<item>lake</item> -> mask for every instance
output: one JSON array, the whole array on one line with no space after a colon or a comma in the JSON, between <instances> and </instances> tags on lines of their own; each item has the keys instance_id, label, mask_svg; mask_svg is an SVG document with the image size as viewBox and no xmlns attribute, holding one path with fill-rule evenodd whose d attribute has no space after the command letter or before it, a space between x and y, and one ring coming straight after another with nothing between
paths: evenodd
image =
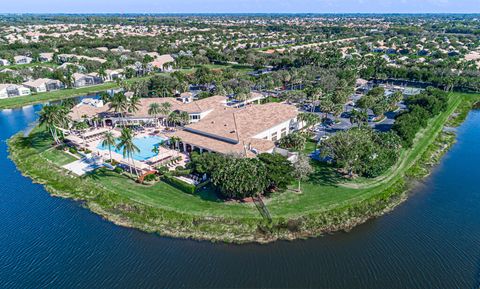
<instances>
[{"instance_id":1,"label":"lake","mask_svg":"<svg viewBox=\"0 0 480 289\"><path fill-rule=\"evenodd\" d=\"M88 211L75 201L51 197L41 185L33 184L30 179L23 177L8 158L6 140L17 132L25 129L36 120L40 105L0 111L0 288L95 288L116 287L120 288L265 287L362 288L478 288L480 277L480 190L477 185L480 178L480 111L471 112L466 121L458 130L458 141L429 178L420 183L407 201L390 213L360 226L347 233L341 232L319 238L289 242L283 241L265 245L234 245L167 238L117 226Z\"/></svg>"}]
</instances>

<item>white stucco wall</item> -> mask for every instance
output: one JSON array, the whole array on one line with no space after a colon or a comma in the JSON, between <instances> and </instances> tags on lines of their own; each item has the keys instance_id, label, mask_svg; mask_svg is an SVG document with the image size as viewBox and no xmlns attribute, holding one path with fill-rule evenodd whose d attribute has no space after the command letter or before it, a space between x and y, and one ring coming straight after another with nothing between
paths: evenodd
<instances>
[{"instance_id":1,"label":"white stucco wall","mask_svg":"<svg viewBox=\"0 0 480 289\"><path fill-rule=\"evenodd\" d=\"M254 136L254 138L260 139L264 139L265 137L269 140L272 140L272 134L276 132L277 132L277 139L278 141L281 137L281 132L283 128L286 128L286 133L287 135L291 133L290 128L290 123L294 120L292 119L270 128Z\"/></svg>"}]
</instances>

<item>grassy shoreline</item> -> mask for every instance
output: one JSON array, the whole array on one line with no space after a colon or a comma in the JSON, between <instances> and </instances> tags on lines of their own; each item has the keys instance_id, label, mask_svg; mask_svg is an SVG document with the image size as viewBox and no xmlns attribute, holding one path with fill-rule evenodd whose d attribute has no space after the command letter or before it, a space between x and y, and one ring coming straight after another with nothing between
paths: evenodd
<instances>
[{"instance_id":1,"label":"grassy shoreline","mask_svg":"<svg viewBox=\"0 0 480 289\"><path fill-rule=\"evenodd\" d=\"M116 224L174 237L241 243L252 242L266 243L280 239L290 240L315 236L339 230L348 230L355 226L389 211L406 199L414 179L425 177L433 166L455 141L455 137L447 136L443 129L445 124L461 123L471 107L473 96L464 94L453 94L447 111L432 119L428 126L418 137L414 147L410 150L402 152L402 159L397 166L381 178L369 181L361 180L341 185L333 184L325 177L325 173L332 173L327 168L320 166L310 181L304 184L304 193L285 192L265 200L272 216L272 222L264 221L253 204L217 202L207 191L196 195L188 195L162 182L152 186L139 185L113 172L99 171L89 176L80 178L69 174L56 163L57 159L65 159L45 152L50 144L48 136L38 129L25 139L20 133L9 140L10 157L23 174L44 185L52 195L83 201L84 206Z\"/></svg>"}]
</instances>

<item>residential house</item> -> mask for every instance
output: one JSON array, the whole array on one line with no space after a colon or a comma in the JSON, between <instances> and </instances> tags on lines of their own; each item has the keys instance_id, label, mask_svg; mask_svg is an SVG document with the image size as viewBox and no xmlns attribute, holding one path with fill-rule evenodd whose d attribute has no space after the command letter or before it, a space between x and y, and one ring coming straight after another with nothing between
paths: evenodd
<instances>
[{"instance_id":1,"label":"residential house","mask_svg":"<svg viewBox=\"0 0 480 289\"><path fill-rule=\"evenodd\" d=\"M177 100L180 101L185 104L193 102L194 98L194 96L192 92L184 92L180 94L178 98L177 96Z\"/></svg>"},{"instance_id":2,"label":"residential house","mask_svg":"<svg viewBox=\"0 0 480 289\"><path fill-rule=\"evenodd\" d=\"M64 82L63 84L61 81L54 79L48 79L48 80L45 85L46 85L47 91L51 91L63 89L65 88Z\"/></svg>"},{"instance_id":3,"label":"residential house","mask_svg":"<svg viewBox=\"0 0 480 289\"><path fill-rule=\"evenodd\" d=\"M0 59L0 66L6 66L10 65L10 62L8 60L4 59Z\"/></svg>"},{"instance_id":4,"label":"residential house","mask_svg":"<svg viewBox=\"0 0 480 289\"><path fill-rule=\"evenodd\" d=\"M24 86L31 89L33 92L38 93L48 91L52 91L62 89L64 88L64 85L61 81L53 79L43 78L42 78L34 80L23 83Z\"/></svg>"},{"instance_id":5,"label":"residential house","mask_svg":"<svg viewBox=\"0 0 480 289\"><path fill-rule=\"evenodd\" d=\"M27 64L31 63L33 59L32 58L27 56L20 55L18 56L14 56L15 65L16 64Z\"/></svg>"},{"instance_id":6,"label":"residential house","mask_svg":"<svg viewBox=\"0 0 480 289\"><path fill-rule=\"evenodd\" d=\"M110 50L106 47L97 47L96 49L102 52L107 52Z\"/></svg>"},{"instance_id":7,"label":"residential house","mask_svg":"<svg viewBox=\"0 0 480 289\"><path fill-rule=\"evenodd\" d=\"M49 62L53 61L53 57L54 53L40 53L39 61L40 60L42 62Z\"/></svg>"},{"instance_id":8,"label":"residential house","mask_svg":"<svg viewBox=\"0 0 480 289\"><path fill-rule=\"evenodd\" d=\"M109 69L104 72L106 73L105 80L103 81L107 82L114 81L118 79L125 79L124 73L123 69L109 70Z\"/></svg>"},{"instance_id":9,"label":"residential house","mask_svg":"<svg viewBox=\"0 0 480 289\"><path fill-rule=\"evenodd\" d=\"M8 94L7 90L8 84L0 84L0 99L8 98Z\"/></svg>"},{"instance_id":10,"label":"residential house","mask_svg":"<svg viewBox=\"0 0 480 289\"><path fill-rule=\"evenodd\" d=\"M158 70L161 71L172 71L173 67L174 59L170 54L164 54L166 55L161 55L159 56L153 61L149 63L153 68Z\"/></svg>"},{"instance_id":11,"label":"residential house","mask_svg":"<svg viewBox=\"0 0 480 289\"><path fill-rule=\"evenodd\" d=\"M81 55L69 54L59 54L57 57L60 62L63 63L71 61L71 62L75 62L79 60L94 61L104 64L103 63L107 62L107 60L101 58L95 57L90 57Z\"/></svg>"},{"instance_id":12,"label":"residential house","mask_svg":"<svg viewBox=\"0 0 480 289\"><path fill-rule=\"evenodd\" d=\"M28 81L23 83L23 87L24 86L28 88L33 92L37 93L46 92L47 90L44 79L41 78L39 79Z\"/></svg>"},{"instance_id":13,"label":"residential house","mask_svg":"<svg viewBox=\"0 0 480 289\"><path fill-rule=\"evenodd\" d=\"M13 84L0 84L0 98L23 96L30 95L31 93L30 89L21 85Z\"/></svg>"},{"instance_id":14,"label":"residential house","mask_svg":"<svg viewBox=\"0 0 480 289\"><path fill-rule=\"evenodd\" d=\"M93 85L100 83L101 83L101 79L97 76L88 74L76 73L73 74L73 79L74 81L73 86L77 88L82 87Z\"/></svg>"}]
</instances>

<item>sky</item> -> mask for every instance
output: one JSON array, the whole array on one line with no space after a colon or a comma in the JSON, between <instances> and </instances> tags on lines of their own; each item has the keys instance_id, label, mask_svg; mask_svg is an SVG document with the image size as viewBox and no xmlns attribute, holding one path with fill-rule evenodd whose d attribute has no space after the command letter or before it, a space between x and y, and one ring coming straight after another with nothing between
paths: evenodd
<instances>
[{"instance_id":1,"label":"sky","mask_svg":"<svg viewBox=\"0 0 480 289\"><path fill-rule=\"evenodd\" d=\"M0 0L0 13L480 13L480 0Z\"/></svg>"}]
</instances>

